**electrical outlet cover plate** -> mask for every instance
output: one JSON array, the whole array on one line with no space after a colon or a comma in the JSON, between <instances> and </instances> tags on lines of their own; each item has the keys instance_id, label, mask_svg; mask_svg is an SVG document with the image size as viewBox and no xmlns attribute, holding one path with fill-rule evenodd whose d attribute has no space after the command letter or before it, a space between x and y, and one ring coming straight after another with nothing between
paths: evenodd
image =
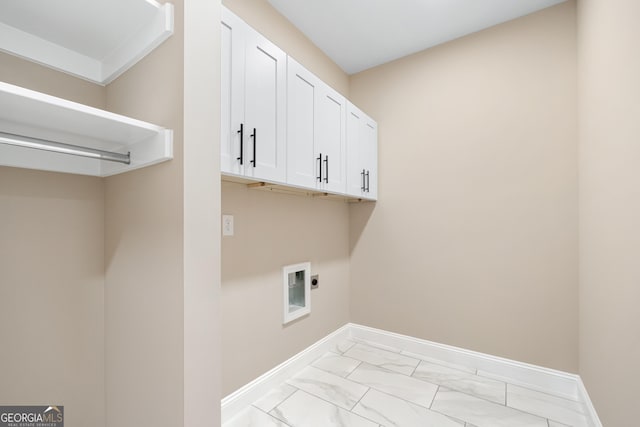
<instances>
[{"instance_id":1,"label":"electrical outlet cover plate","mask_svg":"<svg viewBox=\"0 0 640 427\"><path fill-rule=\"evenodd\" d=\"M222 232L223 236L233 236L234 234L234 217L231 215L223 215L222 218Z\"/></svg>"}]
</instances>

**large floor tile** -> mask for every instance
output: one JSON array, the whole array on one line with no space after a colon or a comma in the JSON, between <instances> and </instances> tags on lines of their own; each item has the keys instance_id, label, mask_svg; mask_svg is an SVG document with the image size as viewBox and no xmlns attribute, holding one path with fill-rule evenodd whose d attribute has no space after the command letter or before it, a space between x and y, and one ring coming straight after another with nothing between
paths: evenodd
<instances>
[{"instance_id":1,"label":"large floor tile","mask_svg":"<svg viewBox=\"0 0 640 427\"><path fill-rule=\"evenodd\" d=\"M463 427L464 423L455 421L446 416L439 414L421 406L413 404L404 400L371 389L356 406L353 410L355 413L372 420L386 427Z\"/></svg>"},{"instance_id":2,"label":"large floor tile","mask_svg":"<svg viewBox=\"0 0 640 427\"><path fill-rule=\"evenodd\" d=\"M329 352L324 355L313 363L312 366L342 377L345 377L351 373L356 367L362 363L361 361L348 357L343 356L335 353Z\"/></svg>"},{"instance_id":3,"label":"large floor tile","mask_svg":"<svg viewBox=\"0 0 640 427\"><path fill-rule=\"evenodd\" d=\"M436 385L405 375L393 372L365 363L363 363L347 378L351 380L386 393L420 405L428 408L431 404L438 388Z\"/></svg>"},{"instance_id":4,"label":"large floor tile","mask_svg":"<svg viewBox=\"0 0 640 427\"><path fill-rule=\"evenodd\" d=\"M505 397L506 383L478 376L473 374L430 362L425 361L421 361L412 376L417 378L452 389L479 397L501 404L505 404Z\"/></svg>"},{"instance_id":5,"label":"large floor tile","mask_svg":"<svg viewBox=\"0 0 640 427\"><path fill-rule=\"evenodd\" d=\"M415 368L418 364L419 360L386 350L380 349L359 343L343 354L350 357L366 362L372 365L378 366L389 370L407 375L411 375Z\"/></svg>"},{"instance_id":6,"label":"large floor tile","mask_svg":"<svg viewBox=\"0 0 640 427\"><path fill-rule=\"evenodd\" d=\"M462 371L473 374L476 374L476 369L471 367L454 363L443 361L435 358L420 354L406 351L402 351L401 354L417 359L422 360L444 366Z\"/></svg>"},{"instance_id":7,"label":"large floor tile","mask_svg":"<svg viewBox=\"0 0 640 427\"><path fill-rule=\"evenodd\" d=\"M361 344L366 345L370 347L378 348L384 350L396 353L400 353L401 349L383 344L366 340L357 338L355 338L354 341Z\"/></svg>"},{"instance_id":8,"label":"large floor tile","mask_svg":"<svg viewBox=\"0 0 640 427\"><path fill-rule=\"evenodd\" d=\"M584 427L588 425L585 417L584 406L577 402L548 394L509 384L507 387L507 405L511 407L547 418L562 423L576 427Z\"/></svg>"},{"instance_id":9,"label":"large floor tile","mask_svg":"<svg viewBox=\"0 0 640 427\"><path fill-rule=\"evenodd\" d=\"M368 387L329 373L313 367L308 367L286 382L291 385L337 405L348 410L352 409L354 406L367 391Z\"/></svg>"},{"instance_id":10,"label":"large floor tile","mask_svg":"<svg viewBox=\"0 0 640 427\"><path fill-rule=\"evenodd\" d=\"M281 421L252 406L250 406L247 408L232 419L224 424L224 427L290 427Z\"/></svg>"},{"instance_id":11,"label":"large floor tile","mask_svg":"<svg viewBox=\"0 0 640 427\"><path fill-rule=\"evenodd\" d=\"M301 391L298 391L285 401L271 411L271 415L281 420L291 427L377 427L378 425L353 413Z\"/></svg>"},{"instance_id":12,"label":"large floor tile","mask_svg":"<svg viewBox=\"0 0 640 427\"><path fill-rule=\"evenodd\" d=\"M356 344L356 342L352 340L347 339L340 342L330 349L330 351L340 354L343 354Z\"/></svg>"},{"instance_id":13,"label":"large floor tile","mask_svg":"<svg viewBox=\"0 0 640 427\"><path fill-rule=\"evenodd\" d=\"M277 387L271 390L265 395L257 401L252 404L266 413L270 411L276 406L282 402L297 390L296 388L288 384L284 383Z\"/></svg>"},{"instance_id":14,"label":"large floor tile","mask_svg":"<svg viewBox=\"0 0 640 427\"><path fill-rule=\"evenodd\" d=\"M441 387L436 395L431 408L433 410L467 422L479 427L548 427L547 420L543 418L520 411L482 399L456 391L451 390Z\"/></svg>"}]
</instances>

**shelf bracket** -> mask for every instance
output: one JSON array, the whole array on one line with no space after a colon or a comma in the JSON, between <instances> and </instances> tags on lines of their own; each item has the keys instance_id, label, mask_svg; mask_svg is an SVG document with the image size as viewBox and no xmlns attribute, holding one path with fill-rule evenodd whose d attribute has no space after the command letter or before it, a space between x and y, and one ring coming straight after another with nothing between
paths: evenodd
<instances>
[{"instance_id":1,"label":"shelf bracket","mask_svg":"<svg viewBox=\"0 0 640 427\"><path fill-rule=\"evenodd\" d=\"M275 184L271 184L264 182L257 182L255 183L251 183L247 184L247 186L249 189L253 189L268 188L275 187Z\"/></svg>"}]
</instances>

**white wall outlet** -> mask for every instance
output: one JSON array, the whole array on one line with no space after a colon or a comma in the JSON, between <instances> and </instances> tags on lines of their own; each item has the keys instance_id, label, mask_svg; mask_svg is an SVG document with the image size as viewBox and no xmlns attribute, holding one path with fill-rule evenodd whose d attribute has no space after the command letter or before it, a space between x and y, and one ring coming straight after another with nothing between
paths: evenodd
<instances>
[{"instance_id":1,"label":"white wall outlet","mask_svg":"<svg viewBox=\"0 0 640 427\"><path fill-rule=\"evenodd\" d=\"M233 215L223 215L222 218L222 232L223 236L233 236L234 234L234 219Z\"/></svg>"}]
</instances>

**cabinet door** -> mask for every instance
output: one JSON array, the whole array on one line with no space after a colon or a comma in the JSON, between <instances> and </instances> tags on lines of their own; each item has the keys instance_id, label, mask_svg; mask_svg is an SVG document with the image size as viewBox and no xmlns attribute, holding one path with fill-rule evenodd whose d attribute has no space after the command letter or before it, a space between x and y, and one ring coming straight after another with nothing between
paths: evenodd
<instances>
[{"instance_id":1,"label":"cabinet door","mask_svg":"<svg viewBox=\"0 0 640 427\"><path fill-rule=\"evenodd\" d=\"M226 173L240 175L244 174L244 167L247 158L246 153L241 147L243 142L248 136L246 129L243 125L244 117L245 45L245 36L248 27L244 22L226 9L222 7L221 44L221 172Z\"/></svg>"},{"instance_id":2,"label":"cabinet door","mask_svg":"<svg viewBox=\"0 0 640 427\"><path fill-rule=\"evenodd\" d=\"M362 160L363 155L362 151L361 136L361 131L363 118L363 114L359 109L349 102L347 104L347 145L346 149L347 153L347 194L356 197L362 197L365 189L365 169Z\"/></svg>"},{"instance_id":3,"label":"cabinet door","mask_svg":"<svg viewBox=\"0 0 640 427\"><path fill-rule=\"evenodd\" d=\"M286 127L286 53L251 28L246 32L245 69L245 122L244 126L245 146L245 175L253 178L285 183L286 171L285 165L286 153Z\"/></svg>"},{"instance_id":4,"label":"cabinet door","mask_svg":"<svg viewBox=\"0 0 640 427\"><path fill-rule=\"evenodd\" d=\"M346 99L341 95L325 84L321 84L318 99L318 112L316 122L316 127L318 135L317 157L321 155L322 179L321 188L327 191L335 193L345 193L346 187Z\"/></svg>"},{"instance_id":5,"label":"cabinet door","mask_svg":"<svg viewBox=\"0 0 640 427\"><path fill-rule=\"evenodd\" d=\"M362 132L362 141L363 165L366 171L365 182L365 197L373 200L377 199L378 185L377 136L377 123L368 117L365 117Z\"/></svg>"},{"instance_id":6,"label":"cabinet door","mask_svg":"<svg viewBox=\"0 0 640 427\"><path fill-rule=\"evenodd\" d=\"M377 158L377 123L369 117L351 103L347 102L347 194L356 197L371 199L377 199L377 181L378 177Z\"/></svg>"},{"instance_id":7,"label":"cabinet door","mask_svg":"<svg viewBox=\"0 0 640 427\"><path fill-rule=\"evenodd\" d=\"M311 73L289 56L287 74L288 87L287 98L287 183L308 188L317 188L319 181L319 161L316 154L317 140L316 122L319 80Z\"/></svg>"}]
</instances>

